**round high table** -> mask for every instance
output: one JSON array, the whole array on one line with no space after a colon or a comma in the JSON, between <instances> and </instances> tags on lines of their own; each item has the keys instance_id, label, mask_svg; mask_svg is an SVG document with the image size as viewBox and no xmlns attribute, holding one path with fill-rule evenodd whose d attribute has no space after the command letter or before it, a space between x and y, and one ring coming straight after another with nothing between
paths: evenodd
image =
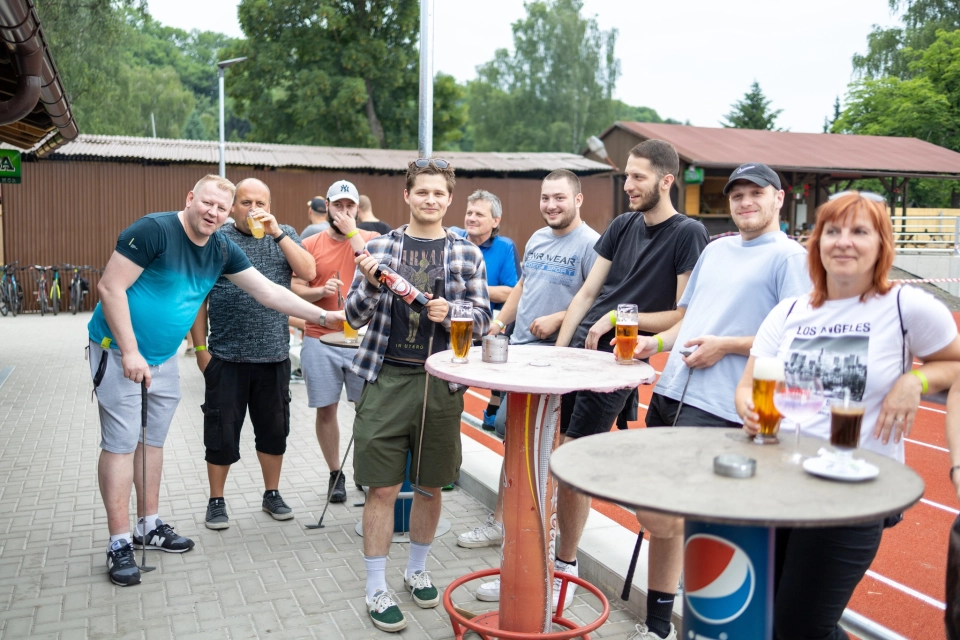
<instances>
[{"instance_id":1,"label":"round high table","mask_svg":"<svg viewBox=\"0 0 960 640\"><path fill-rule=\"evenodd\" d=\"M504 464L504 512L500 602L498 615L487 620L490 625L506 631L536 633L549 632L552 622L553 561L555 556L556 521L556 484L548 470L549 457L559 441L560 395L572 391L587 390L606 392L653 383L657 376L651 366L638 361L631 365L617 365L613 353L580 349L527 345L509 346L508 362L500 364L482 363L480 347L470 348L467 364L452 363L452 351L439 352L428 358L425 364L428 373L441 379L469 386L507 392L507 417Z\"/></svg>"},{"instance_id":2,"label":"round high table","mask_svg":"<svg viewBox=\"0 0 960 640\"><path fill-rule=\"evenodd\" d=\"M774 528L779 527L827 527L872 522L901 512L921 499L925 484L913 470L888 457L857 448L854 455L879 467L879 476L870 481L850 483L818 478L780 458L790 446L756 445L746 440L739 429L680 427L639 429L579 439L555 451L550 468L559 481L588 495L632 507L686 518L684 558L684 629L683 638L747 638L769 640L772 636ZM714 457L723 454L741 455L757 460L754 477L732 478L714 474ZM813 456L826 442L817 438L801 437L801 453Z\"/></svg>"}]
</instances>

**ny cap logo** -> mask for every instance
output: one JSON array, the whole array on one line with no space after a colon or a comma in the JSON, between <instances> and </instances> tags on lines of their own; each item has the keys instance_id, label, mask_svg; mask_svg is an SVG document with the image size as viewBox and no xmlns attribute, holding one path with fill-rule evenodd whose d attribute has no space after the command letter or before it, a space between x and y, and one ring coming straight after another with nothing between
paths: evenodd
<instances>
[{"instance_id":1,"label":"ny cap logo","mask_svg":"<svg viewBox=\"0 0 960 640\"><path fill-rule=\"evenodd\" d=\"M342 184L340 189L342 193L349 193L350 191L350 186L347 184Z\"/></svg>"}]
</instances>

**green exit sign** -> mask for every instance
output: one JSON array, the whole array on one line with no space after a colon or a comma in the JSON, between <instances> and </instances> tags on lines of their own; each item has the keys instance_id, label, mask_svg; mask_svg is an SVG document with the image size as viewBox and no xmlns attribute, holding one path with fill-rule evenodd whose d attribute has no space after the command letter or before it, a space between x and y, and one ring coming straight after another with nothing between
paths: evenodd
<instances>
[{"instance_id":1,"label":"green exit sign","mask_svg":"<svg viewBox=\"0 0 960 640\"><path fill-rule=\"evenodd\" d=\"M14 150L0 149L0 184L20 184L22 175L21 152Z\"/></svg>"}]
</instances>

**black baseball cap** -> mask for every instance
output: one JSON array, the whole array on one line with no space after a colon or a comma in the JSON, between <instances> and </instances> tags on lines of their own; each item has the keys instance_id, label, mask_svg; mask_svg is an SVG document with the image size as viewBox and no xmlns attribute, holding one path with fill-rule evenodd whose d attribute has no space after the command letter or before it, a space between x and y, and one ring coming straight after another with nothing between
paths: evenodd
<instances>
[{"instance_id":1,"label":"black baseball cap","mask_svg":"<svg viewBox=\"0 0 960 640\"><path fill-rule=\"evenodd\" d=\"M763 163L746 163L741 165L732 172L728 181L723 190L723 194L727 195L732 184L738 180L747 180L763 187L770 185L774 186L777 191L782 190L780 179L776 172Z\"/></svg>"},{"instance_id":2,"label":"black baseball cap","mask_svg":"<svg viewBox=\"0 0 960 640\"><path fill-rule=\"evenodd\" d=\"M326 213L326 208L325 199L320 197L314 197L308 204L312 210L318 213Z\"/></svg>"}]
</instances>

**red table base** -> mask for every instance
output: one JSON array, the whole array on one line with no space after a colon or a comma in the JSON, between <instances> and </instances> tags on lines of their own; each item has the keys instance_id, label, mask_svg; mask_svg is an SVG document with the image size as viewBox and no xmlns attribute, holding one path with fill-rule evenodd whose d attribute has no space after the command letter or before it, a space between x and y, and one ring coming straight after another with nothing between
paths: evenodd
<instances>
[{"instance_id":1,"label":"red table base","mask_svg":"<svg viewBox=\"0 0 960 640\"><path fill-rule=\"evenodd\" d=\"M553 574L561 580L558 609L552 617L552 623L566 628L568 631L552 632L526 632L506 631L499 628L500 612L494 611L468 618L460 613L452 603L452 593L459 587L468 582L484 577L501 574L499 569L488 569L465 575L453 581L444 591L443 604L450 617L456 640L461 640L467 632L472 631L480 635L483 640L530 640L536 638L542 640L568 640L578 637L590 640L589 633L599 628L608 618L610 609L608 601L598 588L578 577L559 572ZM595 621L583 626L578 626L573 622L562 617L566 592L571 582L593 593L603 605L603 610Z\"/></svg>"}]
</instances>

